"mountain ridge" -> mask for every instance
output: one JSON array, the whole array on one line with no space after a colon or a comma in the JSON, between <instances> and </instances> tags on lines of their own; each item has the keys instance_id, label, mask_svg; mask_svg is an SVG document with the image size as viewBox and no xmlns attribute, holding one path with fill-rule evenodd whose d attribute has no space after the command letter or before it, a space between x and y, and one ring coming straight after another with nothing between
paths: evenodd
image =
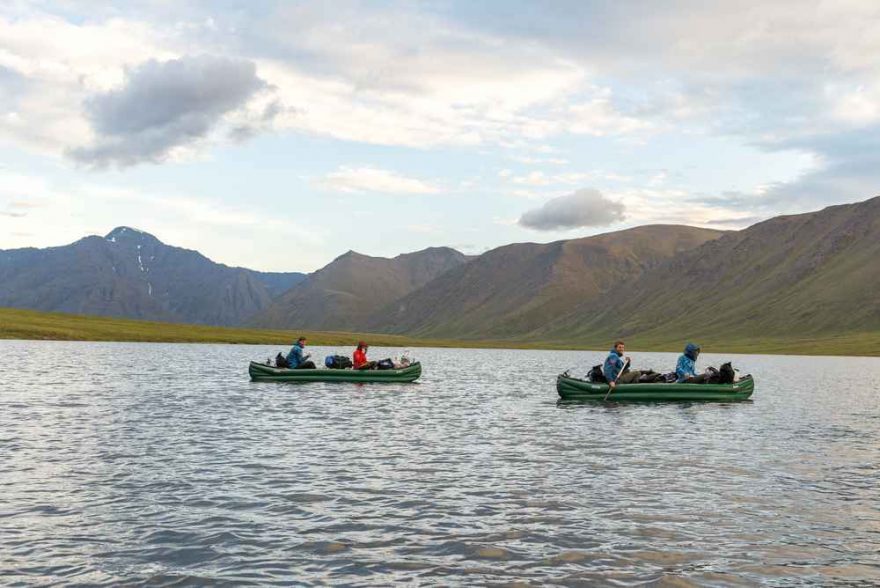
<instances>
[{"instance_id":1,"label":"mountain ridge","mask_svg":"<svg viewBox=\"0 0 880 588\"><path fill-rule=\"evenodd\" d=\"M693 337L712 336L719 330L734 336L814 336L880 329L880 200L879 196L858 203L832 206L815 212L775 217L722 237L683 254L645 274L638 285L639 295L626 296L618 289L620 319L597 305L585 304L540 333L543 337L575 337L603 333L609 336L638 335L661 338L664 329ZM578 323L576 330L568 327L575 313L593 318Z\"/></svg>"},{"instance_id":2,"label":"mountain ridge","mask_svg":"<svg viewBox=\"0 0 880 588\"><path fill-rule=\"evenodd\" d=\"M166 245L150 234L125 226L57 248L0 250L0 306L143 319L223 325L247 325L277 328L388 333L437 339L515 341L532 339L563 344L596 344L622 336L664 345L687 338L721 341L787 340L793 337L824 338L880 330L880 196L865 201L828 207L819 211L775 217L734 232L679 225L650 225L551 243L512 243L471 257L448 247L433 247L388 258L371 256L349 250L312 274L261 272L215 263L197 251Z\"/></svg>"},{"instance_id":3,"label":"mountain ridge","mask_svg":"<svg viewBox=\"0 0 880 588\"><path fill-rule=\"evenodd\" d=\"M248 324L256 327L281 326L288 328L305 328L329 330L356 330L367 318L389 300L397 299L457 265L467 263L468 257L452 248L444 247L431 247L416 252L406 253L390 258L368 256L349 250L309 276L308 280L296 285L283 294L267 308L249 319Z\"/></svg>"},{"instance_id":4,"label":"mountain ridge","mask_svg":"<svg viewBox=\"0 0 880 588\"><path fill-rule=\"evenodd\" d=\"M304 278L303 274L257 272L216 263L196 251L167 245L149 233L121 225L102 237L94 235L84 237L70 244L42 249L32 248L0 250L0 306L144 319L224 325L238 324L246 317L268 305L278 290L284 290Z\"/></svg>"},{"instance_id":5,"label":"mountain ridge","mask_svg":"<svg viewBox=\"0 0 880 588\"><path fill-rule=\"evenodd\" d=\"M435 337L451 336L469 338L514 336L527 333L582 298L599 296L606 289L603 284L607 280L632 278L661 259L721 235L722 231L676 225L647 225L626 230L575 239L555 241L547 244L525 243L506 245L485 253L466 265L452 270L409 295L383 308L364 328L386 332Z\"/></svg>"}]
</instances>

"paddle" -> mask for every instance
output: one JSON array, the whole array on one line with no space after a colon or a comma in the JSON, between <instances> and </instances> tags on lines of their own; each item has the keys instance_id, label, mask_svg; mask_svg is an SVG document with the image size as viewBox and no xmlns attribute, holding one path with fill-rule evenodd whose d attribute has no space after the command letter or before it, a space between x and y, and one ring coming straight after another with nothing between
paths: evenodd
<instances>
[{"instance_id":1,"label":"paddle","mask_svg":"<svg viewBox=\"0 0 880 588\"><path fill-rule=\"evenodd\" d=\"M572 372L578 367L576 366L571 366L571 367L565 370L562 374L564 376L571 376Z\"/></svg>"},{"instance_id":2,"label":"paddle","mask_svg":"<svg viewBox=\"0 0 880 588\"><path fill-rule=\"evenodd\" d=\"M613 383L615 387L620 377L630 362L628 357L626 361L617 375ZM603 401L607 401L607 400L614 388L613 386L609 385L609 389L604 398Z\"/></svg>"}]
</instances>

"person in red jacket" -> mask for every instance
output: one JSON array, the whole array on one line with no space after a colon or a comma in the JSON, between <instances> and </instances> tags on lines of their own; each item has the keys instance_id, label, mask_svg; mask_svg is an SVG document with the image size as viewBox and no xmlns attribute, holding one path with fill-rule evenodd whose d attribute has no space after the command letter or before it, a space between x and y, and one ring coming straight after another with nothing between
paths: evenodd
<instances>
[{"instance_id":1,"label":"person in red jacket","mask_svg":"<svg viewBox=\"0 0 880 588\"><path fill-rule=\"evenodd\" d=\"M357 348L353 354L353 368L356 370L363 370L374 369L376 362L367 360L367 355L368 345L362 341L358 343Z\"/></svg>"}]
</instances>

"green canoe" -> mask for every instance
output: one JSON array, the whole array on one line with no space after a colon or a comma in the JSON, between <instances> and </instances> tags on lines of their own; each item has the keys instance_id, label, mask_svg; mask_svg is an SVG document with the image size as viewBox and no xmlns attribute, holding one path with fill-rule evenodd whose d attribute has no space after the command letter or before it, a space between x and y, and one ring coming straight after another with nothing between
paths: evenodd
<instances>
[{"instance_id":1,"label":"green canoe","mask_svg":"<svg viewBox=\"0 0 880 588\"><path fill-rule=\"evenodd\" d=\"M731 402L750 399L754 389L754 379L749 374L733 384L697 384L663 383L620 384L607 397L608 402L627 401L708 401ZM564 374L557 377L557 390L560 397L565 400L604 400L609 389L607 384L594 383Z\"/></svg>"},{"instance_id":2,"label":"green canoe","mask_svg":"<svg viewBox=\"0 0 880 588\"><path fill-rule=\"evenodd\" d=\"M252 381L314 382L354 382L358 383L379 382L397 383L404 382L413 382L421 376L421 365L417 362L405 368L389 370L318 369L294 369L278 368L252 361L249 366L249 374Z\"/></svg>"}]
</instances>

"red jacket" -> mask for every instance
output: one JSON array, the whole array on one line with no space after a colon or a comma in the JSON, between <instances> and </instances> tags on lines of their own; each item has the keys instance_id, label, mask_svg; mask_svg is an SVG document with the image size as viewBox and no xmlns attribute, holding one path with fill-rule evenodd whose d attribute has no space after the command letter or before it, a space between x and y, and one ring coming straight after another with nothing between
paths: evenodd
<instances>
[{"instance_id":1,"label":"red jacket","mask_svg":"<svg viewBox=\"0 0 880 588\"><path fill-rule=\"evenodd\" d=\"M361 349L356 349L353 355L353 365L354 369L357 369L369 362L367 359L366 351Z\"/></svg>"}]
</instances>

